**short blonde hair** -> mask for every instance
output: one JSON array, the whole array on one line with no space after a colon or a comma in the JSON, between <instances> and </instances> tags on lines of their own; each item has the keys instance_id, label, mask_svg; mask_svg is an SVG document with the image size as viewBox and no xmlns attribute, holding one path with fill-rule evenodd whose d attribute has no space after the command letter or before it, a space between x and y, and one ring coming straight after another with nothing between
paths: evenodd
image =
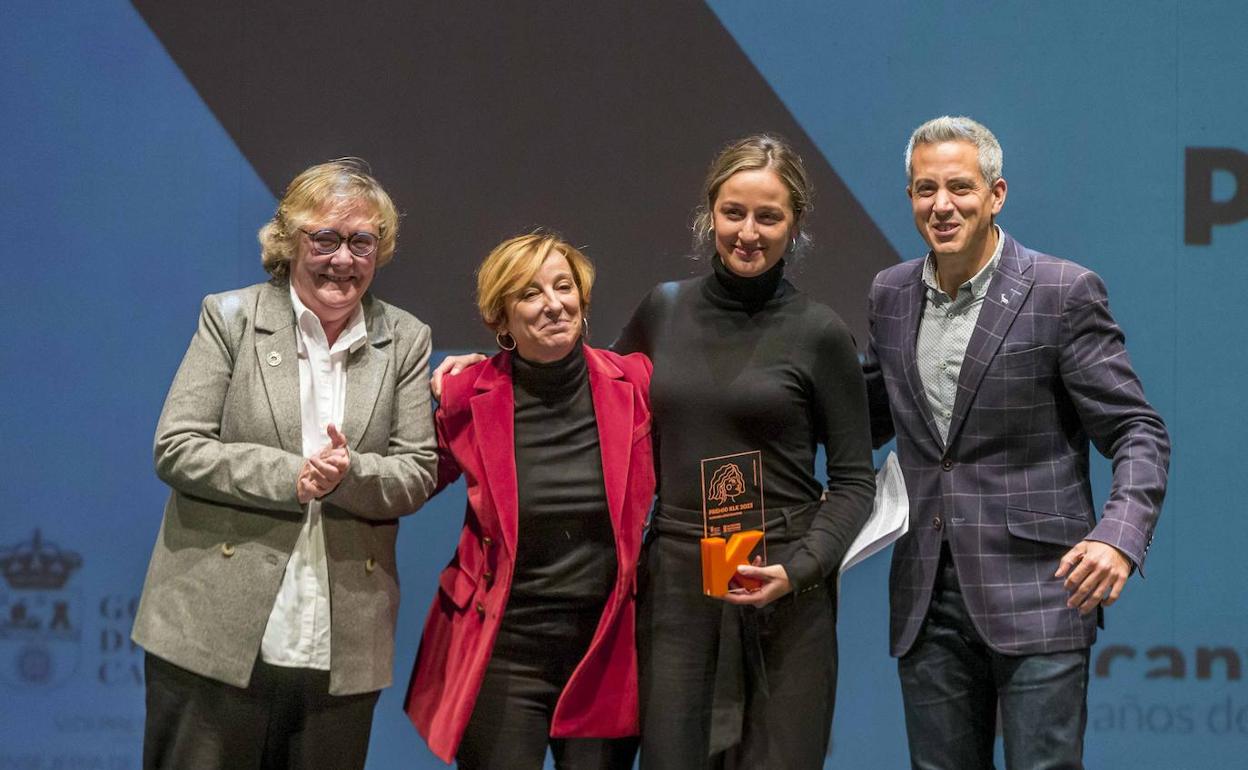
<instances>
[{"instance_id":1,"label":"short blonde hair","mask_svg":"<svg viewBox=\"0 0 1248 770\"><path fill-rule=\"evenodd\" d=\"M477 304L483 321L490 329L497 329L506 317L505 309L507 301L523 289L532 279L548 256L554 253L562 253L566 258L579 293L582 314L587 316L595 273L592 263L581 251L552 233L537 231L532 233L511 238L502 242L492 250L477 269Z\"/></svg>"},{"instance_id":2,"label":"short blonde hair","mask_svg":"<svg viewBox=\"0 0 1248 770\"><path fill-rule=\"evenodd\" d=\"M793 249L800 252L808 248L811 240L804 226L805 220L813 208L814 189L800 156L782 137L769 134L756 134L734 141L723 148L709 166L703 185L703 201L694 212L693 231L695 252L702 253L710 248L714 226L714 205L720 189L727 180L738 172L768 169L774 172L788 191L798 237Z\"/></svg>"},{"instance_id":3,"label":"short blonde hair","mask_svg":"<svg viewBox=\"0 0 1248 770\"><path fill-rule=\"evenodd\" d=\"M258 236L262 249L262 262L265 270L275 277L282 278L289 275L290 264L296 253L300 230L311 218L331 207L363 204L373 211L378 221L379 239L375 260L377 267L385 264L393 257L398 234L398 213L390 197L373 176L367 163L359 158L347 157L312 166L295 177L287 187L274 215L260 230Z\"/></svg>"}]
</instances>

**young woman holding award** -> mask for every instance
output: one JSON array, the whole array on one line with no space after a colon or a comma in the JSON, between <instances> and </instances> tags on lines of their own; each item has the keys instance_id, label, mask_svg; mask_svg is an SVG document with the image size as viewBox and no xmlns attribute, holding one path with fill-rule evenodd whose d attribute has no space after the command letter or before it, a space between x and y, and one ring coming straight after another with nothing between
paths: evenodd
<instances>
[{"instance_id":1,"label":"young woman holding award","mask_svg":"<svg viewBox=\"0 0 1248 770\"><path fill-rule=\"evenodd\" d=\"M835 577L844 554L870 513L874 490L865 388L851 333L834 311L808 298L784 278L785 257L809 247L805 226L812 192L801 159L784 141L760 134L731 143L710 164L694 226L697 253L709 255L709 274L655 287L641 303L612 349L621 353L644 352L655 364L651 388L659 492L639 567L638 606L642 769L737 768L822 768L832 720L837 668ZM763 525L766 533L733 590L716 599L703 589L702 538ZM821 443L826 449L828 485L825 491L815 478L816 450ZM472 359L458 359L438 368L443 372Z\"/></svg>"},{"instance_id":2,"label":"young woman holding award","mask_svg":"<svg viewBox=\"0 0 1248 770\"><path fill-rule=\"evenodd\" d=\"M641 672L642 768L822 768L832 719L837 668L835 576L843 555L870 513L874 490L865 389L851 333L835 312L800 292L783 277L786 258L810 243L803 227L810 208L810 186L799 156L785 143L771 136L751 136L727 146L710 165L694 227L699 253L710 253L710 272L702 277L658 286L641 302L613 349L646 353L655 364L651 392L660 489L640 567L638 631ZM699 544L704 535L752 525L753 516L734 521L734 511L753 504L764 512L766 565L739 568L756 588L737 588L720 599L703 595ZM828 485L825 491L813 474L818 443L826 448Z\"/></svg>"}]
</instances>

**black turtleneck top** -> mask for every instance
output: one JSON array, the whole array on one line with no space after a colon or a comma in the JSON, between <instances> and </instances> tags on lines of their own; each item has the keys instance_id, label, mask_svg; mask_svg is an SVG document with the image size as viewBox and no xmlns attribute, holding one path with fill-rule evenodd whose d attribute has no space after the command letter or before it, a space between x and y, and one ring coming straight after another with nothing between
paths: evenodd
<instances>
[{"instance_id":1,"label":"black turtleneck top","mask_svg":"<svg viewBox=\"0 0 1248 770\"><path fill-rule=\"evenodd\" d=\"M617 353L643 352L652 359L651 403L656 436L660 505L701 512L700 459L757 450L762 452L767 511L823 501L796 551L783 563L791 583L799 590L835 573L846 550L869 515L875 493L866 394L854 341L846 325L835 312L798 291L783 275L784 260L765 273L749 279L734 275L715 255L710 276L657 285L640 304L613 347ZM814 475L818 445L826 447L827 493Z\"/></svg>"},{"instance_id":2,"label":"black turtleneck top","mask_svg":"<svg viewBox=\"0 0 1248 770\"><path fill-rule=\"evenodd\" d=\"M583 348L579 342L566 358L546 364L527 361L515 353L511 357L515 405L514 430L518 496L518 541L513 580L505 617L514 621L521 617L539 620L548 612L600 609L614 584L616 565L614 538L606 500L598 431Z\"/></svg>"}]
</instances>

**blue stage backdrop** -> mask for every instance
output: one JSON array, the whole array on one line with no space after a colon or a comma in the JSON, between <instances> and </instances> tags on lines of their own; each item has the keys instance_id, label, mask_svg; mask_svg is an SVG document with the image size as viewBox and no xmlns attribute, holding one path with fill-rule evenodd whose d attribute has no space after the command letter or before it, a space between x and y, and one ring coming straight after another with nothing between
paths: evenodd
<instances>
[{"instance_id":1,"label":"blue stage backdrop","mask_svg":"<svg viewBox=\"0 0 1248 770\"><path fill-rule=\"evenodd\" d=\"M165 392L192 332L201 295L262 280L255 235L285 181L308 164L340 155L364 155L405 213L397 261L378 275L376 291L431 323L440 350L483 346L488 337L472 318L470 270L494 241L540 224L560 229L601 265L594 329L598 343L609 341L648 284L688 274L686 225L705 163L720 143L753 130L776 129L801 146L820 189L812 229L818 247L797 276L803 287L838 308L862 338L866 282L879 267L923 253L903 190L902 146L914 125L940 113L970 114L993 128L1003 144L1010 192L1001 223L1027 245L1081 262L1103 275L1135 364L1175 440L1170 490L1144 578L1134 576L1094 650L1087 752L1089 767L1178 768L1243 767L1248 743L1244 577L1248 524L1239 509L1248 301L1248 102L1243 97L1248 9L1240 0L1106 0L1102 2L675 2L452 5L391 0L299 3L9 0L0 5L0 131L5 158L0 204L6 224L7 277L0 282L1 456L9 503L0 521L0 769L137 768L143 723L142 653L127 638L166 491L152 473L151 438ZM845 576L840 623L841 677L830 769L907 766L898 682L887 648L887 556L879 556ZM404 594L394 681L378 707L369 768L439 767L399 709L437 572L452 552L464 502L458 485L403 522L399 545ZM1095 476L1103 498L1109 471L1099 461Z\"/></svg>"}]
</instances>

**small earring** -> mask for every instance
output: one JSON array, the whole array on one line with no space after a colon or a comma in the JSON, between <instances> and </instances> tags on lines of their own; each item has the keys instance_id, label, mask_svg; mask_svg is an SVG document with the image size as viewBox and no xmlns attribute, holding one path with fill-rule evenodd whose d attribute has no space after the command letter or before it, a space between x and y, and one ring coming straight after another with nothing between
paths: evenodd
<instances>
[{"instance_id":1,"label":"small earring","mask_svg":"<svg viewBox=\"0 0 1248 770\"><path fill-rule=\"evenodd\" d=\"M501 350L510 351L515 350L516 344L514 338L507 332L496 332L496 343ZM504 343L505 339L510 345Z\"/></svg>"}]
</instances>

